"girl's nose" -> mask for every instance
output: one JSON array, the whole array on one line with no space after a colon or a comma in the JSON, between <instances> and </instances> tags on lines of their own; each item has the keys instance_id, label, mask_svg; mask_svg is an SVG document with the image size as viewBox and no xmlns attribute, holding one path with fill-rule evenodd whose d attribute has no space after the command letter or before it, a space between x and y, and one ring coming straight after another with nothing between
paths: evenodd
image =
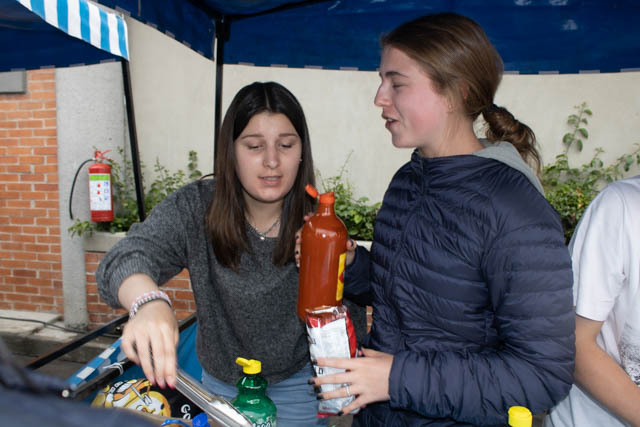
<instances>
[{"instance_id":1,"label":"girl's nose","mask_svg":"<svg viewBox=\"0 0 640 427\"><path fill-rule=\"evenodd\" d=\"M265 151L265 153L263 161L264 166L272 169L277 167L279 163L279 154L277 148L273 147L267 147Z\"/></svg>"},{"instance_id":2,"label":"girl's nose","mask_svg":"<svg viewBox=\"0 0 640 427\"><path fill-rule=\"evenodd\" d=\"M389 105L389 98L383 85L384 84L381 84L378 89L374 98L374 105L381 107Z\"/></svg>"}]
</instances>

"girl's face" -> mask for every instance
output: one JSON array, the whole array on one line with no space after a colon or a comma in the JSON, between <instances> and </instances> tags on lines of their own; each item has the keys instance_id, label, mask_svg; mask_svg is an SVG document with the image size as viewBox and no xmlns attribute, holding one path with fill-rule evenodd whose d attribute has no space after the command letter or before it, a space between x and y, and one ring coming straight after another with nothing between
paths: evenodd
<instances>
[{"instance_id":1,"label":"girl's face","mask_svg":"<svg viewBox=\"0 0 640 427\"><path fill-rule=\"evenodd\" d=\"M382 117L386 122L385 126L392 136L392 144L399 148L418 148L423 157L433 157L438 155L446 148L447 135L450 124L452 108L448 99L435 91L431 80L416 62L399 49L392 47L385 47L382 53L380 68L381 83L376 94L374 101L375 105L382 108Z\"/></svg>"},{"instance_id":2,"label":"girl's face","mask_svg":"<svg viewBox=\"0 0 640 427\"><path fill-rule=\"evenodd\" d=\"M294 184L299 168L302 149L301 139L291 122L284 114L264 112L252 117L243 131L234 142L234 146L236 162L235 167L236 173L243 188L244 198L248 208L257 207L263 204L281 203Z\"/></svg>"}]
</instances>

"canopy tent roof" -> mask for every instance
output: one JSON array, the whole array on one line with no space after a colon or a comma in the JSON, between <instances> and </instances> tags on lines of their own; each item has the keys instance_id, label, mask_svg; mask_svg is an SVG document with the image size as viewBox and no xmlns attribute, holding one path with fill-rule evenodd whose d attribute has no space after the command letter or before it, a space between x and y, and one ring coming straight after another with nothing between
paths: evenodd
<instances>
[{"instance_id":1,"label":"canopy tent roof","mask_svg":"<svg viewBox=\"0 0 640 427\"><path fill-rule=\"evenodd\" d=\"M52 66L66 66L76 64L91 64L118 57L128 58L127 33L126 23L121 15L113 13L85 0L0 0L0 70L29 69Z\"/></svg>"},{"instance_id":2,"label":"canopy tent roof","mask_svg":"<svg viewBox=\"0 0 640 427\"><path fill-rule=\"evenodd\" d=\"M214 136L220 128L222 65L238 63L265 66L310 67L314 68L376 70L379 62L379 36L402 22L429 13L452 11L471 17L481 24L504 59L506 72L529 73L615 72L640 69L640 28L635 22L640 15L640 3L633 0L509 0L296 0L93 0L0 0L0 71L95 63L119 57L128 58L126 26L121 16L97 7L92 3L99 3L155 27L208 58L214 59L213 49L216 39L225 41L216 45L217 54L225 60L217 62ZM122 61L128 121L140 220L145 218L133 101L127 61Z\"/></svg>"},{"instance_id":3,"label":"canopy tent roof","mask_svg":"<svg viewBox=\"0 0 640 427\"><path fill-rule=\"evenodd\" d=\"M243 63L264 66L312 67L316 68L376 70L379 60L378 42L380 34L411 18L424 14L442 11L454 11L471 17L481 24L504 59L506 72L519 73L540 73L614 72L640 69L640 27L635 22L640 16L640 2L632 0L443 0L312 0L308 1L274 0L96 0L101 4L128 14L134 18L153 26L212 60L216 26L221 30L223 16L228 30L223 62L227 64ZM60 65L97 62L109 57L61 34L51 27L45 35L44 29L32 27L17 38L15 34L16 26L25 26L24 18L14 15L10 7L17 0L0 0L0 69L33 68L42 65ZM55 61L37 61L39 55L59 58ZM46 0L30 0L35 4Z\"/></svg>"}]
</instances>

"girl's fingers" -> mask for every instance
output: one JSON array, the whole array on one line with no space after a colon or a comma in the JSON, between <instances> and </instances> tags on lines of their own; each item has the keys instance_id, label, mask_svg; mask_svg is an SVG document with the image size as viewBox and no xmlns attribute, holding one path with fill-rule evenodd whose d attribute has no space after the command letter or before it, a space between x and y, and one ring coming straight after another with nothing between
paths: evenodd
<instances>
[{"instance_id":1,"label":"girl's fingers","mask_svg":"<svg viewBox=\"0 0 640 427\"><path fill-rule=\"evenodd\" d=\"M347 358L317 358L315 365L323 367L330 367L346 369L351 369L355 367L359 361L360 362L357 358L353 359Z\"/></svg>"},{"instance_id":2,"label":"girl's fingers","mask_svg":"<svg viewBox=\"0 0 640 427\"><path fill-rule=\"evenodd\" d=\"M340 374L327 375L313 378L313 384L317 385L330 384L343 384L351 382L351 376L347 373Z\"/></svg>"},{"instance_id":3,"label":"girl's fingers","mask_svg":"<svg viewBox=\"0 0 640 427\"><path fill-rule=\"evenodd\" d=\"M164 340L164 353L165 357L164 370L164 379L168 386L175 389L176 377L176 365L177 367L176 345L174 341L174 337L170 334L163 334Z\"/></svg>"},{"instance_id":4,"label":"girl's fingers","mask_svg":"<svg viewBox=\"0 0 640 427\"><path fill-rule=\"evenodd\" d=\"M135 342L133 337L128 334L126 325L123 334L121 343L121 347L128 359L134 363L139 365L140 363L136 350L134 347Z\"/></svg>"},{"instance_id":5,"label":"girl's fingers","mask_svg":"<svg viewBox=\"0 0 640 427\"><path fill-rule=\"evenodd\" d=\"M375 350L364 347L361 347L362 352L364 356L369 357L374 357L379 355L383 355L386 354Z\"/></svg>"},{"instance_id":6,"label":"girl's fingers","mask_svg":"<svg viewBox=\"0 0 640 427\"><path fill-rule=\"evenodd\" d=\"M164 388L167 383L171 385L175 383L176 369L176 348L174 344L174 335L167 325L163 324L156 329L151 340L152 361L155 377L159 387Z\"/></svg>"},{"instance_id":7,"label":"girl's fingers","mask_svg":"<svg viewBox=\"0 0 640 427\"><path fill-rule=\"evenodd\" d=\"M296 265L299 269L300 266L300 262L301 244L301 232L300 230L296 233L295 251L294 250L295 260Z\"/></svg>"},{"instance_id":8,"label":"girl's fingers","mask_svg":"<svg viewBox=\"0 0 640 427\"><path fill-rule=\"evenodd\" d=\"M355 390L353 385L346 386L344 385L334 390L320 393L318 396L320 396L322 400L328 400L336 398L345 398L351 396L358 396L357 387Z\"/></svg>"},{"instance_id":9,"label":"girl's fingers","mask_svg":"<svg viewBox=\"0 0 640 427\"><path fill-rule=\"evenodd\" d=\"M362 406L358 403L358 399L356 399L348 405L342 408L342 415L347 415L361 407L365 407L367 405L362 405Z\"/></svg>"},{"instance_id":10,"label":"girl's fingers","mask_svg":"<svg viewBox=\"0 0 640 427\"><path fill-rule=\"evenodd\" d=\"M153 385L157 382L154 373L153 362L151 358L150 344L149 340L145 336L145 339L137 339L135 344L136 348L141 367L146 377Z\"/></svg>"},{"instance_id":11,"label":"girl's fingers","mask_svg":"<svg viewBox=\"0 0 640 427\"><path fill-rule=\"evenodd\" d=\"M153 339L151 342L151 348L152 354L151 354L154 373L155 378L159 387L164 389L165 385L165 379L166 357L162 337L159 339Z\"/></svg>"},{"instance_id":12,"label":"girl's fingers","mask_svg":"<svg viewBox=\"0 0 640 427\"><path fill-rule=\"evenodd\" d=\"M358 393L353 391L353 386L351 385L347 390L347 387L342 387L336 390L319 394L318 398L322 400L329 400L335 398L345 398L351 396L357 397L351 402L347 405L341 409L339 415L347 415L359 408L367 407L363 400Z\"/></svg>"}]
</instances>

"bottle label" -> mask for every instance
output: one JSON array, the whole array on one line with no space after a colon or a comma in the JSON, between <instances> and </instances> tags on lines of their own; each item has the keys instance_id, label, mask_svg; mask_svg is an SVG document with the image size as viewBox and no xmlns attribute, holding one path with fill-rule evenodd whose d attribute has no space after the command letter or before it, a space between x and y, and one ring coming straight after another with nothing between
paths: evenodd
<instances>
[{"instance_id":1,"label":"bottle label","mask_svg":"<svg viewBox=\"0 0 640 427\"><path fill-rule=\"evenodd\" d=\"M272 415L271 415L264 418L261 418L257 421L252 423L253 427L276 427L276 417Z\"/></svg>"},{"instance_id":2,"label":"bottle label","mask_svg":"<svg viewBox=\"0 0 640 427\"><path fill-rule=\"evenodd\" d=\"M340 255L339 259L338 274L336 292L336 302L340 302L343 298L344 282L344 273L346 262L346 252Z\"/></svg>"},{"instance_id":3,"label":"bottle label","mask_svg":"<svg viewBox=\"0 0 640 427\"><path fill-rule=\"evenodd\" d=\"M89 174L90 209L94 211L107 211L111 210L111 189L110 174Z\"/></svg>"}]
</instances>

